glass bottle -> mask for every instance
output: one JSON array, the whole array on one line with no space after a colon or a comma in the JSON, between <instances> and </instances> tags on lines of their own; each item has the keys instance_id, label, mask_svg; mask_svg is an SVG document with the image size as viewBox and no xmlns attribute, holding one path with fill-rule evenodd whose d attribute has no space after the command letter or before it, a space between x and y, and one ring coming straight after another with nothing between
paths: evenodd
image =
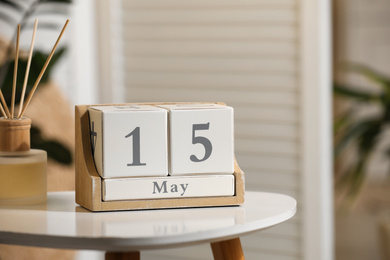
<instances>
[{"instance_id":1,"label":"glass bottle","mask_svg":"<svg viewBox=\"0 0 390 260\"><path fill-rule=\"evenodd\" d=\"M47 177L46 173L47 155L44 150L30 149L30 137L31 119L27 118L14 119L8 119L0 118L0 206L7 205L20 205L35 204L45 202L47 198Z\"/></svg>"}]
</instances>

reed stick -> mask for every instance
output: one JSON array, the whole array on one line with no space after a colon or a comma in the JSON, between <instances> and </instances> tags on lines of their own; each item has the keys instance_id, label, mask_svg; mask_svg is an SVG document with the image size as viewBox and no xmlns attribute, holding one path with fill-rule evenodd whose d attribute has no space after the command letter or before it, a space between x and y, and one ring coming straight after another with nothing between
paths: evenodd
<instances>
[{"instance_id":1,"label":"reed stick","mask_svg":"<svg viewBox=\"0 0 390 260\"><path fill-rule=\"evenodd\" d=\"M13 80L13 84L11 102L11 118L15 117L14 116L15 97L16 91L17 73L18 68L19 50L19 45L20 35L21 25L19 24L18 23L17 32L16 47L15 52L14 71Z\"/></svg>"},{"instance_id":2,"label":"reed stick","mask_svg":"<svg viewBox=\"0 0 390 260\"><path fill-rule=\"evenodd\" d=\"M10 113L8 109L7 105L2 92L0 88L0 97L1 103L5 110L5 115L6 113L7 118L10 117Z\"/></svg>"},{"instance_id":3,"label":"reed stick","mask_svg":"<svg viewBox=\"0 0 390 260\"><path fill-rule=\"evenodd\" d=\"M54 53L65 30L69 22L69 18L64 25L62 30L60 34L57 39L57 40L42 69L31 91L30 92L25 104L24 105L22 110L18 117L19 118L21 118L25 112L25 111L31 100L34 93L50 61Z\"/></svg>"},{"instance_id":4,"label":"reed stick","mask_svg":"<svg viewBox=\"0 0 390 260\"><path fill-rule=\"evenodd\" d=\"M38 19L36 19L35 22L34 27L31 44L29 54L25 75L22 91L20 102L19 116L18 117L19 119L21 114L24 101L24 98L26 90L28 79L31 62L33 50L33 46L34 46L36 32L38 23Z\"/></svg>"},{"instance_id":5,"label":"reed stick","mask_svg":"<svg viewBox=\"0 0 390 260\"><path fill-rule=\"evenodd\" d=\"M6 113L3 108L2 104L0 102L0 110L3 115L3 116L6 120L8 117L6 114Z\"/></svg>"}]
</instances>

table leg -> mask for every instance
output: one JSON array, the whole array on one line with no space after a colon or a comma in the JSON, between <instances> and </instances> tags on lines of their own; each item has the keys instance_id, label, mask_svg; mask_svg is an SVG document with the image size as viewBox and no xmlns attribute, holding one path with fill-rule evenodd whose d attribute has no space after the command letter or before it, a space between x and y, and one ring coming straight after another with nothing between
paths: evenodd
<instances>
[{"instance_id":1,"label":"table leg","mask_svg":"<svg viewBox=\"0 0 390 260\"><path fill-rule=\"evenodd\" d=\"M213 254L215 260L243 260L245 259L241 245L240 238L236 238L234 239L211 243L211 246Z\"/></svg>"},{"instance_id":2,"label":"table leg","mask_svg":"<svg viewBox=\"0 0 390 260\"><path fill-rule=\"evenodd\" d=\"M140 252L106 252L105 256L105 260L140 260Z\"/></svg>"}]
</instances>

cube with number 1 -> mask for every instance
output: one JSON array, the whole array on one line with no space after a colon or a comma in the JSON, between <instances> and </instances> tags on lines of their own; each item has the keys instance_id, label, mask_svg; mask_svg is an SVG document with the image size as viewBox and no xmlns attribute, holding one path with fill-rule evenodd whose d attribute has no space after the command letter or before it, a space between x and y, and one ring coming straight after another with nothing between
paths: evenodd
<instances>
[{"instance_id":1,"label":"cube with number 1","mask_svg":"<svg viewBox=\"0 0 390 260\"><path fill-rule=\"evenodd\" d=\"M91 147L94 158L95 165L99 174L102 178L137 177L148 176L168 176L167 112L167 110L153 106L143 105L130 105L128 106L95 106L89 107Z\"/></svg>"}]
</instances>

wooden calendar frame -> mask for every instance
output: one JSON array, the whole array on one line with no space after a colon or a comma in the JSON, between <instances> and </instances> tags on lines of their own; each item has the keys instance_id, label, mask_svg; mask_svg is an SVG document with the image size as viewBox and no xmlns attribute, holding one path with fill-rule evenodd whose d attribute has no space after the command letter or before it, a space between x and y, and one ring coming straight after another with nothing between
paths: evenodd
<instances>
[{"instance_id":1,"label":"wooden calendar frame","mask_svg":"<svg viewBox=\"0 0 390 260\"><path fill-rule=\"evenodd\" d=\"M150 199L135 200L105 201L102 200L102 179L97 172L94 162L91 150L88 107L94 105L77 105L75 108L75 157L76 189L76 203L92 211L105 211L128 210L154 209L171 208L199 207L226 206L240 205L244 203L244 194L245 190L244 185L244 174L235 160L235 194L232 196L206 197L190 198L172 198ZM106 106L119 105L160 105L179 104L177 103L132 103L130 104L105 104ZM182 104L195 104L189 102L181 103ZM223 103L217 103L215 104L226 105Z\"/></svg>"}]
</instances>

